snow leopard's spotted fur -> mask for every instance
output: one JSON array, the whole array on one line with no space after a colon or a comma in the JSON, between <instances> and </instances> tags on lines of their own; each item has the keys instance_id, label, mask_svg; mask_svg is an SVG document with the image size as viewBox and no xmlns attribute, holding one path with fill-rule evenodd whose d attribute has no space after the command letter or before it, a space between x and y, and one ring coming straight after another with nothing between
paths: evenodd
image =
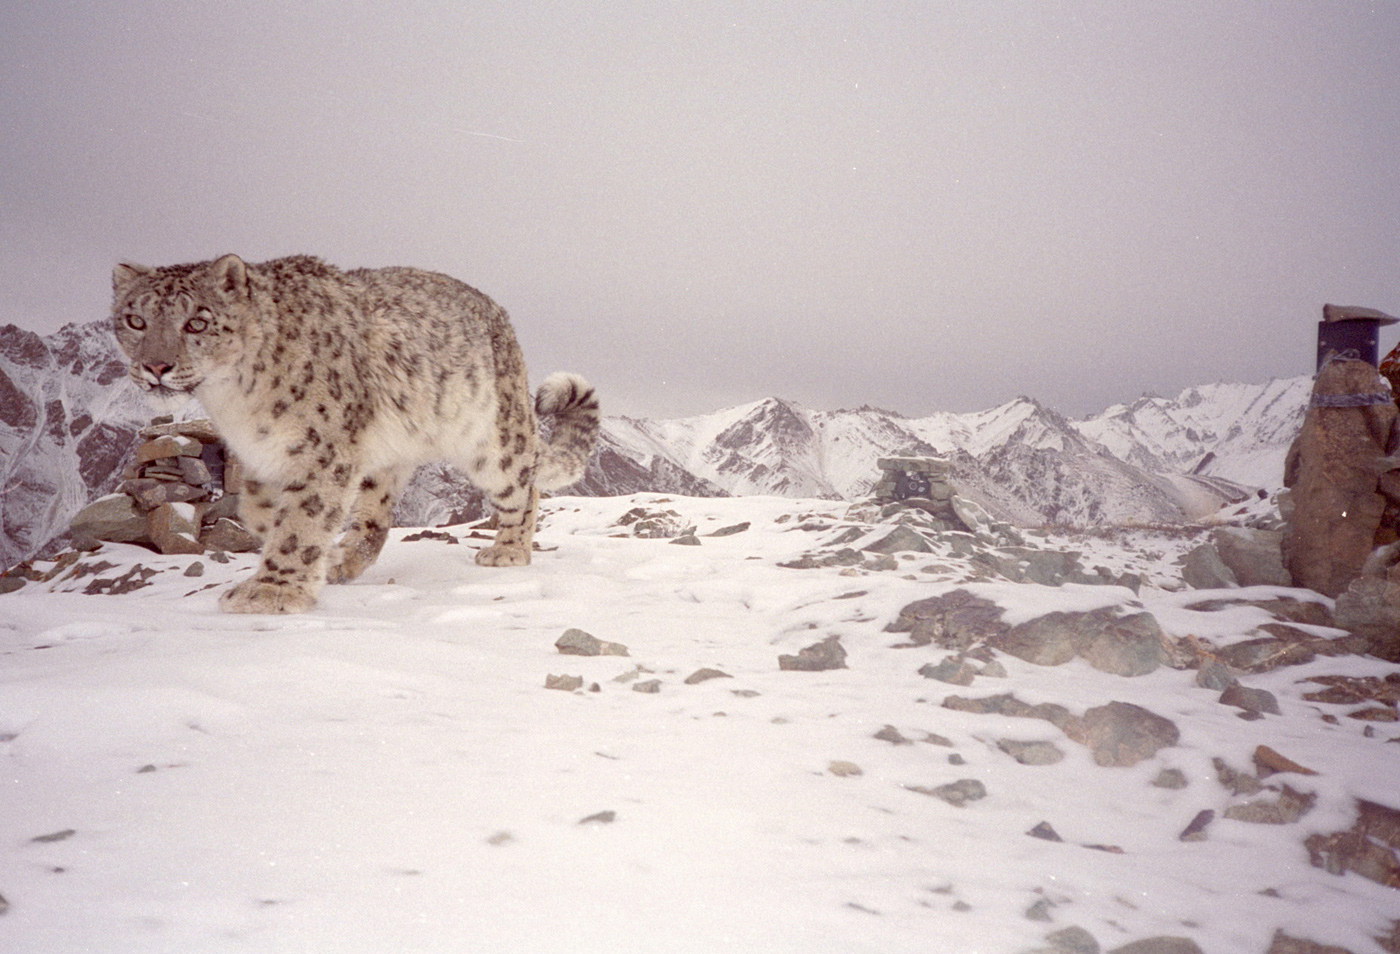
<instances>
[{"instance_id":1,"label":"snow leopard's spotted fur","mask_svg":"<svg viewBox=\"0 0 1400 954\"><path fill-rule=\"evenodd\" d=\"M532 409L522 356L504 310L477 290L444 275L406 268L341 271L313 257L296 256L252 265L230 254L211 262L154 268L124 264L114 270L113 326L135 382L153 395L194 394L249 474L239 503L246 526L264 540L257 574L222 594L221 605L230 612L287 613L309 610L323 582L354 580L376 559L389 531L391 506L416 465L435 458L455 462L487 495L499 516L496 541L476 556L481 565L523 565L529 563L538 489L562 487L580 479L598 432L599 406L592 388L578 375L555 374L542 383ZM536 434L536 413L555 419L547 443Z\"/></svg>"}]
</instances>

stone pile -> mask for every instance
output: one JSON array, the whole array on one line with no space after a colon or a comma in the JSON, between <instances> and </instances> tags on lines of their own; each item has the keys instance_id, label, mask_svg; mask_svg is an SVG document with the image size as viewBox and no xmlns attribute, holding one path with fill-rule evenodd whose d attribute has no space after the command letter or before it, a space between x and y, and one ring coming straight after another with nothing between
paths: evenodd
<instances>
[{"instance_id":1,"label":"stone pile","mask_svg":"<svg viewBox=\"0 0 1400 954\"><path fill-rule=\"evenodd\" d=\"M238 461L229 454L208 420L174 421L165 416L138 432L139 443L115 493L96 500L77 514L70 524L75 549L94 549L103 541L133 543L150 547L163 554L193 554L208 551L244 552L257 550L260 542L238 522L237 510L241 476Z\"/></svg>"}]
</instances>

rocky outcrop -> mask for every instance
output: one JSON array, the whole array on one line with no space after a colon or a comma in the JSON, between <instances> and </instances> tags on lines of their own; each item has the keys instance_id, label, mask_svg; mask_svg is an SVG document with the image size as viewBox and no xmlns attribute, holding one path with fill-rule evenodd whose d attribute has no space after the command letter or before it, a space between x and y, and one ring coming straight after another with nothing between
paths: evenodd
<instances>
[{"instance_id":1,"label":"rocky outcrop","mask_svg":"<svg viewBox=\"0 0 1400 954\"><path fill-rule=\"evenodd\" d=\"M1361 573L1364 562L1379 542L1388 498L1381 492L1381 477L1390 470L1384 459L1397 448L1397 408L1376 368L1365 361L1336 359L1327 363L1318 373L1303 427L1290 449L1285 468L1286 499L1281 502L1286 525L1282 546L1283 561L1295 584L1335 598Z\"/></svg>"}]
</instances>

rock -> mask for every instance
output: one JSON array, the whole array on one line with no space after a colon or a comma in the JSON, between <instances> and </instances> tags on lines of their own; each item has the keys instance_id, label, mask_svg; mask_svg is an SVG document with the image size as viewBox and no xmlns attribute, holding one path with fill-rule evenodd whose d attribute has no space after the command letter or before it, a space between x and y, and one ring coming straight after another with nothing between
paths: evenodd
<instances>
[{"instance_id":1,"label":"rock","mask_svg":"<svg viewBox=\"0 0 1400 954\"><path fill-rule=\"evenodd\" d=\"M1225 689L1219 700L1222 704L1239 708L1252 713L1280 714L1280 710L1276 697L1270 692L1261 689L1249 688L1236 684Z\"/></svg>"},{"instance_id":2,"label":"rock","mask_svg":"<svg viewBox=\"0 0 1400 954\"><path fill-rule=\"evenodd\" d=\"M582 688L584 681L581 676L563 675L546 675L545 689L553 689L571 692Z\"/></svg>"},{"instance_id":3,"label":"rock","mask_svg":"<svg viewBox=\"0 0 1400 954\"><path fill-rule=\"evenodd\" d=\"M1353 954L1350 950L1337 946L1321 944L1310 940L1293 937L1288 935L1279 929L1275 933L1265 954Z\"/></svg>"},{"instance_id":4,"label":"rock","mask_svg":"<svg viewBox=\"0 0 1400 954\"><path fill-rule=\"evenodd\" d=\"M150 511L147 517L150 540L161 554L199 554L205 549L198 539L198 522L192 505L164 503Z\"/></svg>"},{"instance_id":5,"label":"rock","mask_svg":"<svg viewBox=\"0 0 1400 954\"><path fill-rule=\"evenodd\" d=\"M701 542L693 532L679 534L668 542L673 545L700 546Z\"/></svg>"},{"instance_id":6,"label":"rock","mask_svg":"<svg viewBox=\"0 0 1400 954\"><path fill-rule=\"evenodd\" d=\"M933 547L919 532L904 524L900 524L881 538L864 546L864 551L886 554L909 551L918 552L933 552Z\"/></svg>"},{"instance_id":7,"label":"rock","mask_svg":"<svg viewBox=\"0 0 1400 954\"><path fill-rule=\"evenodd\" d=\"M1301 793L1284 784L1279 795L1273 799L1263 798L1241 805L1229 806L1224 813L1225 818L1249 823L1278 825L1294 823L1312 809L1317 797L1314 793Z\"/></svg>"},{"instance_id":8,"label":"rock","mask_svg":"<svg viewBox=\"0 0 1400 954\"><path fill-rule=\"evenodd\" d=\"M955 807L963 807L969 802L985 798L987 794L985 786L981 781L974 779L964 779L932 788L917 786L905 786L908 790L938 798Z\"/></svg>"},{"instance_id":9,"label":"rock","mask_svg":"<svg viewBox=\"0 0 1400 954\"><path fill-rule=\"evenodd\" d=\"M1258 745L1253 755L1253 759L1258 777L1262 779L1277 773L1290 773L1306 775L1318 775L1316 771L1304 767L1282 755L1273 749L1265 745Z\"/></svg>"},{"instance_id":10,"label":"rock","mask_svg":"<svg viewBox=\"0 0 1400 954\"><path fill-rule=\"evenodd\" d=\"M202 530L200 538L207 547L220 551L233 552L256 552L260 547L260 541L240 524L228 518L220 518Z\"/></svg>"},{"instance_id":11,"label":"rock","mask_svg":"<svg viewBox=\"0 0 1400 954\"><path fill-rule=\"evenodd\" d=\"M1375 403L1358 406L1313 406L1308 409L1301 430L1289 450L1285 464L1284 483L1289 490L1289 507L1282 545L1283 562L1296 586L1311 589L1336 599L1359 574L1376 544L1386 500L1379 491L1377 462L1393 450L1388 445L1397 410L1393 400L1377 399ZM1325 364L1317 375L1313 390L1313 404L1326 403L1328 398L1389 393L1376 368L1367 361L1334 359Z\"/></svg>"},{"instance_id":12,"label":"rock","mask_svg":"<svg viewBox=\"0 0 1400 954\"><path fill-rule=\"evenodd\" d=\"M1060 842L1064 841L1048 822L1042 821L1030 829L1027 833L1030 836L1042 840L1054 842Z\"/></svg>"},{"instance_id":13,"label":"rock","mask_svg":"<svg viewBox=\"0 0 1400 954\"><path fill-rule=\"evenodd\" d=\"M996 744L999 749L1022 765L1039 766L1055 764L1064 759L1064 752L1052 743L1047 741L1029 741L999 740Z\"/></svg>"},{"instance_id":14,"label":"rock","mask_svg":"<svg viewBox=\"0 0 1400 954\"><path fill-rule=\"evenodd\" d=\"M1052 612L991 635L986 639L989 646L1035 665L1054 666L1070 662L1077 654L1076 640L1077 624L1084 614Z\"/></svg>"},{"instance_id":15,"label":"rock","mask_svg":"<svg viewBox=\"0 0 1400 954\"><path fill-rule=\"evenodd\" d=\"M1153 671L1163 662L1163 645L1166 638L1155 618L1150 613L1142 612L1120 616L1110 609L1087 614L1084 620L1085 626L1077 641L1079 655L1094 668L1100 671L1127 677L1144 675Z\"/></svg>"},{"instance_id":16,"label":"rock","mask_svg":"<svg viewBox=\"0 0 1400 954\"><path fill-rule=\"evenodd\" d=\"M1182 579L1194 589L1219 589L1239 586L1234 574L1223 561L1213 545L1204 543L1189 551L1183 558Z\"/></svg>"},{"instance_id":17,"label":"rock","mask_svg":"<svg viewBox=\"0 0 1400 954\"><path fill-rule=\"evenodd\" d=\"M1072 926L1046 934L1045 940L1051 945L1046 954L1100 954L1100 947L1093 935L1081 927Z\"/></svg>"},{"instance_id":18,"label":"rock","mask_svg":"<svg viewBox=\"0 0 1400 954\"><path fill-rule=\"evenodd\" d=\"M71 520L70 527L76 546L84 548L81 543L103 541L137 543L149 543L149 531L144 513L130 497L124 494L112 494L100 498L82 509Z\"/></svg>"},{"instance_id":19,"label":"rock","mask_svg":"<svg viewBox=\"0 0 1400 954\"><path fill-rule=\"evenodd\" d=\"M713 668L701 668L693 673L684 680L684 683L688 685L694 685L714 679L725 678L734 678L729 674Z\"/></svg>"},{"instance_id":20,"label":"rock","mask_svg":"<svg viewBox=\"0 0 1400 954\"><path fill-rule=\"evenodd\" d=\"M660 692L662 685L661 679L651 679L638 681L632 685L632 691L647 694L656 694Z\"/></svg>"},{"instance_id":21,"label":"rock","mask_svg":"<svg viewBox=\"0 0 1400 954\"><path fill-rule=\"evenodd\" d=\"M1176 744L1179 739L1179 731L1175 723L1134 704L1115 701L1086 711L1082 721L1082 740L1090 749L1096 763L1103 766L1131 766L1153 755L1162 748Z\"/></svg>"},{"instance_id":22,"label":"rock","mask_svg":"<svg viewBox=\"0 0 1400 954\"><path fill-rule=\"evenodd\" d=\"M839 636L834 635L800 650L797 655L779 655L779 666L781 670L800 671L820 671L846 668L846 652L840 643Z\"/></svg>"},{"instance_id":23,"label":"rock","mask_svg":"<svg viewBox=\"0 0 1400 954\"><path fill-rule=\"evenodd\" d=\"M892 725L885 725L882 729L876 732L872 737L878 740L886 741L897 746L902 745L912 745L913 741L902 735L897 728ZM948 743L944 740L946 744L952 745Z\"/></svg>"},{"instance_id":24,"label":"rock","mask_svg":"<svg viewBox=\"0 0 1400 954\"><path fill-rule=\"evenodd\" d=\"M1211 541L1218 556L1240 586L1244 587L1265 585L1269 586L1292 587L1292 580L1282 561L1282 531L1256 529L1240 527L1217 527L1211 534Z\"/></svg>"},{"instance_id":25,"label":"rock","mask_svg":"<svg viewBox=\"0 0 1400 954\"><path fill-rule=\"evenodd\" d=\"M1002 613L999 607L964 590L955 590L941 596L923 599L906 605L885 631L910 633L910 646L932 645L943 649L966 650L1009 628L1000 618Z\"/></svg>"},{"instance_id":26,"label":"rock","mask_svg":"<svg viewBox=\"0 0 1400 954\"><path fill-rule=\"evenodd\" d=\"M723 537L737 534L749 530L751 525L750 521L745 521L737 524L720 528L704 535L708 537Z\"/></svg>"},{"instance_id":27,"label":"rock","mask_svg":"<svg viewBox=\"0 0 1400 954\"><path fill-rule=\"evenodd\" d=\"M1255 674L1290 665L1297 665L1312 661L1316 657L1307 644L1289 641L1272 636L1234 643L1217 651L1216 656L1219 662L1238 672Z\"/></svg>"},{"instance_id":28,"label":"rock","mask_svg":"<svg viewBox=\"0 0 1400 954\"><path fill-rule=\"evenodd\" d=\"M193 561L182 574L187 577L201 577L204 572L204 566L202 562L198 561Z\"/></svg>"},{"instance_id":29,"label":"rock","mask_svg":"<svg viewBox=\"0 0 1400 954\"><path fill-rule=\"evenodd\" d=\"M587 816L579 820L577 824L581 825L598 824L611 824L615 822L617 818L616 812L612 810L605 810Z\"/></svg>"},{"instance_id":30,"label":"rock","mask_svg":"<svg viewBox=\"0 0 1400 954\"><path fill-rule=\"evenodd\" d=\"M1239 682L1229 667L1215 659L1208 659L1202 664L1195 677L1195 684L1200 687L1216 691L1222 691Z\"/></svg>"},{"instance_id":31,"label":"rock","mask_svg":"<svg viewBox=\"0 0 1400 954\"><path fill-rule=\"evenodd\" d=\"M1051 911L1055 905L1047 899L1042 898L1034 902L1024 913L1024 917L1029 920L1040 922L1049 922L1053 920Z\"/></svg>"},{"instance_id":32,"label":"rock","mask_svg":"<svg viewBox=\"0 0 1400 954\"><path fill-rule=\"evenodd\" d=\"M1217 778L1220 784L1235 795L1249 795L1257 793L1264 789L1263 784L1254 776L1234 770L1219 757L1214 757L1212 762Z\"/></svg>"},{"instance_id":33,"label":"rock","mask_svg":"<svg viewBox=\"0 0 1400 954\"><path fill-rule=\"evenodd\" d=\"M1171 790L1179 790L1188 787L1188 781L1185 775L1181 770L1174 768L1165 768L1155 777L1151 784L1155 787Z\"/></svg>"},{"instance_id":34,"label":"rock","mask_svg":"<svg viewBox=\"0 0 1400 954\"><path fill-rule=\"evenodd\" d=\"M1216 816L1215 811L1207 809L1199 812L1178 837L1182 842L1193 842L1206 840L1206 829Z\"/></svg>"},{"instance_id":35,"label":"rock","mask_svg":"<svg viewBox=\"0 0 1400 954\"><path fill-rule=\"evenodd\" d=\"M1371 641L1370 652L1391 662L1400 662L1400 543L1393 543L1375 550L1364 562L1359 574L1337 598L1335 608L1336 625Z\"/></svg>"},{"instance_id":36,"label":"rock","mask_svg":"<svg viewBox=\"0 0 1400 954\"><path fill-rule=\"evenodd\" d=\"M1027 704L1008 693L979 698L951 696L945 698L941 706L952 710L983 714L993 714L1016 717L1041 719L1052 723L1072 738L1082 737L1082 720L1071 713L1066 707L1055 703Z\"/></svg>"},{"instance_id":37,"label":"rock","mask_svg":"<svg viewBox=\"0 0 1400 954\"><path fill-rule=\"evenodd\" d=\"M964 656L950 656L936 664L927 664L919 669L918 673L926 678L932 679L953 685L968 686L972 684L977 672Z\"/></svg>"},{"instance_id":38,"label":"rock","mask_svg":"<svg viewBox=\"0 0 1400 954\"><path fill-rule=\"evenodd\" d=\"M1315 834L1307 838L1305 844L1312 865L1337 875L1353 872L1387 887L1400 889L1400 810L1365 800L1357 800L1357 818L1351 829L1327 835Z\"/></svg>"},{"instance_id":39,"label":"rock","mask_svg":"<svg viewBox=\"0 0 1400 954\"><path fill-rule=\"evenodd\" d=\"M202 443L198 440L185 436L156 436L138 446L134 456L136 463L146 463L165 458L184 456L199 457L202 452Z\"/></svg>"},{"instance_id":40,"label":"rock","mask_svg":"<svg viewBox=\"0 0 1400 954\"><path fill-rule=\"evenodd\" d=\"M556 641L555 646L561 654L584 656L598 656L602 655L619 656L629 656L627 648L619 643L603 641L580 629L569 628Z\"/></svg>"},{"instance_id":41,"label":"rock","mask_svg":"<svg viewBox=\"0 0 1400 954\"><path fill-rule=\"evenodd\" d=\"M863 775L863 771L857 764L847 761L836 760L829 763L828 770L830 773L838 777L854 777Z\"/></svg>"},{"instance_id":42,"label":"rock","mask_svg":"<svg viewBox=\"0 0 1400 954\"><path fill-rule=\"evenodd\" d=\"M1175 936L1160 936L1136 941L1113 949L1107 954L1205 954L1194 941L1187 938Z\"/></svg>"}]
</instances>

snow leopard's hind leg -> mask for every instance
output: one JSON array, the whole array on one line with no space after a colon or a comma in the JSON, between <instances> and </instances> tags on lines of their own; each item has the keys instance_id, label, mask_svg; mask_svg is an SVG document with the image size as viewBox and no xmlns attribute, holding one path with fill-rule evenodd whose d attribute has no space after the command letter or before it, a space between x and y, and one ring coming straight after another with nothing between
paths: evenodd
<instances>
[{"instance_id":1,"label":"snow leopard's hind leg","mask_svg":"<svg viewBox=\"0 0 1400 954\"><path fill-rule=\"evenodd\" d=\"M365 476L360 481L350 511L345 535L337 545L330 559L327 581L333 584L349 582L357 578L376 560L386 541L392 524L392 510L401 490L411 473L408 469L390 467Z\"/></svg>"},{"instance_id":2,"label":"snow leopard's hind leg","mask_svg":"<svg viewBox=\"0 0 1400 954\"><path fill-rule=\"evenodd\" d=\"M485 492L495 512L497 525L495 542L477 553L476 563L486 566L522 566L530 564L538 497L534 484L539 443L535 430L535 419L523 382L519 394L505 397L490 435L480 442L470 460L462 462L473 482Z\"/></svg>"}]
</instances>

